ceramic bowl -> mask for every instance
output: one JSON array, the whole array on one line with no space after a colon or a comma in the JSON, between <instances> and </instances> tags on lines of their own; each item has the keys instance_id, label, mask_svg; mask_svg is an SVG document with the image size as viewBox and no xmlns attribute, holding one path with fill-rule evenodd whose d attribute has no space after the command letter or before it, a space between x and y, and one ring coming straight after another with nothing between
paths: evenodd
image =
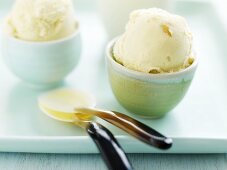
<instances>
[{"instance_id":1,"label":"ceramic bowl","mask_svg":"<svg viewBox=\"0 0 227 170\"><path fill-rule=\"evenodd\" d=\"M75 67L78 63L80 58L81 50L81 38L78 25L74 33L69 36L62 39L52 41L40 42L34 42L21 40L14 37L6 33L2 32L2 51L4 59L7 65L12 72L18 77L28 83L35 86L42 86L46 87L55 85L63 81L63 80Z\"/></svg>"},{"instance_id":2,"label":"ceramic bowl","mask_svg":"<svg viewBox=\"0 0 227 170\"><path fill-rule=\"evenodd\" d=\"M151 74L135 71L128 69L115 61L112 54L114 44L116 39L108 44L106 51L106 56L108 72L110 84L113 92L120 104L124 107L130 112L142 117L153 118L158 118L163 116L174 108L183 98L188 90L195 73L198 63L196 58L191 66L181 71L172 73L158 74Z\"/></svg>"},{"instance_id":3,"label":"ceramic bowl","mask_svg":"<svg viewBox=\"0 0 227 170\"><path fill-rule=\"evenodd\" d=\"M105 27L108 35L108 39L110 40L118 35L122 34L124 32L125 24L129 19L129 14L134 10L139 9L143 9L155 7L165 9L163 10L171 11L174 7L174 0L97 0L97 7L98 13L99 13Z\"/></svg>"}]
</instances>

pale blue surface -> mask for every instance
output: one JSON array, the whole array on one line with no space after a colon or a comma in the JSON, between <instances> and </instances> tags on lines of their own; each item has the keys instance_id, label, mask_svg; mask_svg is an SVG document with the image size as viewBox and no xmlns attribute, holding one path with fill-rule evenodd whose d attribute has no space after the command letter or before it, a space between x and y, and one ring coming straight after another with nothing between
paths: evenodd
<instances>
[{"instance_id":1,"label":"pale blue surface","mask_svg":"<svg viewBox=\"0 0 227 170\"><path fill-rule=\"evenodd\" d=\"M0 153L0 169L3 170L107 170L100 156L98 155L81 155L41 154L31 154L9 153ZM227 170L227 155L222 154L208 155L176 155L154 154L130 154L129 158L135 170Z\"/></svg>"}]
</instances>

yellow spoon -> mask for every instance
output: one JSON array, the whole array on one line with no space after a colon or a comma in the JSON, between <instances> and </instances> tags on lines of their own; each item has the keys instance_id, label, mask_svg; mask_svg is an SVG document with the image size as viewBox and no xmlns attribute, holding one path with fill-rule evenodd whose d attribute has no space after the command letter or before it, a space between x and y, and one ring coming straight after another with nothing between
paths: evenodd
<instances>
[{"instance_id":1,"label":"yellow spoon","mask_svg":"<svg viewBox=\"0 0 227 170\"><path fill-rule=\"evenodd\" d=\"M96 109L94 108L95 104L95 100L93 96L87 93L77 90L70 89L66 88L61 89L53 90L39 97L39 104L41 109L45 111L49 116L59 120L71 122L74 121L75 116L83 120L87 118L90 119L94 116L101 118L118 127L140 140L148 144L161 149L169 149L172 145L172 139L166 137L150 127L140 122L133 118L121 113L113 111L107 111Z\"/></svg>"},{"instance_id":2,"label":"yellow spoon","mask_svg":"<svg viewBox=\"0 0 227 170\"><path fill-rule=\"evenodd\" d=\"M132 169L131 165L126 155L121 147L111 132L106 128L100 124L93 122L93 116L89 114L85 114L81 113L73 114L70 113L70 107L73 103L74 106L81 106L81 105L89 107L95 105L95 101L93 97L87 93L79 91L73 90L73 94L71 89L62 89L50 92L46 94L39 97L39 104L40 108L45 114L54 119L61 121L74 123L76 125L86 130L89 135L95 143L101 154L108 168L108 169L115 170L115 169L130 170ZM54 110L49 108L56 108Z\"/></svg>"}]
</instances>

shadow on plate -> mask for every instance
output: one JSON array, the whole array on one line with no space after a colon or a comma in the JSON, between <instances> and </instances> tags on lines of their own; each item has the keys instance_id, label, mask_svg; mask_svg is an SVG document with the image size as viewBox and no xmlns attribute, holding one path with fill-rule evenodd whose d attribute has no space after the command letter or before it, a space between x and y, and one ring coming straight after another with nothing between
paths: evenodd
<instances>
[{"instance_id":1,"label":"shadow on plate","mask_svg":"<svg viewBox=\"0 0 227 170\"><path fill-rule=\"evenodd\" d=\"M73 125L68 123L60 122L51 119L41 112L38 106L37 99L39 95L47 90L33 89L29 87L24 83L20 82L20 83L16 84L12 90L9 97L7 115L10 122L9 128L11 128L11 132L16 133L12 135L35 136L63 136L82 135L86 135L81 129L76 127Z\"/></svg>"}]
</instances>

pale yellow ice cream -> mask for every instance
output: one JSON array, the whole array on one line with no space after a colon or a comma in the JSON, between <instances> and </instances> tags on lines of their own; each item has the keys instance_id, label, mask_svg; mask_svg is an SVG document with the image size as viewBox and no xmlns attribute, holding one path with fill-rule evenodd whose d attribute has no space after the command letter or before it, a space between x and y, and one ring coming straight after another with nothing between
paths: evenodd
<instances>
[{"instance_id":1,"label":"pale yellow ice cream","mask_svg":"<svg viewBox=\"0 0 227 170\"><path fill-rule=\"evenodd\" d=\"M7 19L6 23L7 27L7 31L15 37L20 39L32 41L46 41L59 39L67 36L73 33L77 27L77 23L74 16L74 11L73 6L71 0L17 0L14 5L12 10Z\"/></svg>"},{"instance_id":2,"label":"pale yellow ice cream","mask_svg":"<svg viewBox=\"0 0 227 170\"><path fill-rule=\"evenodd\" d=\"M171 14L163 10L155 8L145 9L133 11L130 15L130 18L126 28L125 32L116 42L113 49L113 54L116 61L128 68L134 70L147 73L154 73L171 72L180 70L188 66L193 62L192 53L192 36L187 23L183 17L176 15Z\"/></svg>"}]
</instances>

